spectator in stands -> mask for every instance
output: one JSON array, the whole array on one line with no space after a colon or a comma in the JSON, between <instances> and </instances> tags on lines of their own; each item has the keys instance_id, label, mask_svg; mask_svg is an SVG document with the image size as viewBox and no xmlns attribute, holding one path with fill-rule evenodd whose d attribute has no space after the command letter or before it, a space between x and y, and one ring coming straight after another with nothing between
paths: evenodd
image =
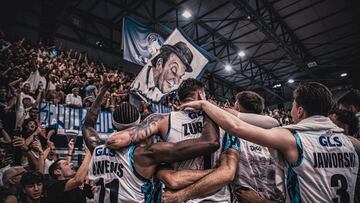
<instances>
[{"instance_id":1,"label":"spectator in stands","mask_svg":"<svg viewBox=\"0 0 360 203\"><path fill-rule=\"evenodd\" d=\"M82 107L82 99L80 95L79 94L79 88L73 88L72 91L72 93L67 95L66 98L66 105L73 108L78 108Z\"/></svg>"},{"instance_id":2,"label":"spectator in stands","mask_svg":"<svg viewBox=\"0 0 360 203\"><path fill-rule=\"evenodd\" d=\"M44 197L43 198L44 186L44 179L43 175L39 172L27 172L23 174L23 175L20 182L23 189L24 195L21 199L21 203L46 203L46 201Z\"/></svg>"},{"instance_id":3,"label":"spectator in stands","mask_svg":"<svg viewBox=\"0 0 360 203\"><path fill-rule=\"evenodd\" d=\"M64 93L62 90L62 86L61 84L57 84L56 86L55 93L54 104L60 104L64 103L65 94Z\"/></svg>"},{"instance_id":4,"label":"spectator in stands","mask_svg":"<svg viewBox=\"0 0 360 203\"><path fill-rule=\"evenodd\" d=\"M5 144L0 144L0 185L4 185L2 181L3 176L4 172L10 168L12 167L10 165L12 161L12 157L9 157L7 152L7 148Z\"/></svg>"},{"instance_id":5,"label":"spectator in stands","mask_svg":"<svg viewBox=\"0 0 360 203\"><path fill-rule=\"evenodd\" d=\"M70 203L86 203L85 193L87 192L82 191L79 187L84 183L87 174L91 157L90 151L86 150L85 158L76 173L72 165L72 164L63 159L59 159L52 164L49 168L49 173L51 177L56 181L49 185L48 190L48 201L54 203L61 203L65 202Z\"/></svg>"},{"instance_id":6,"label":"spectator in stands","mask_svg":"<svg viewBox=\"0 0 360 203\"><path fill-rule=\"evenodd\" d=\"M16 166L8 169L4 172L2 179L4 186L8 189L10 193L17 196L18 195L20 191L19 192L20 181L22 176L26 171L24 167L20 166Z\"/></svg>"},{"instance_id":7,"label":"spectator in stands","mask_svg":"<svg viewBox=\"0 0 360 203\"><path fill-rule=\"evenodd\" d=\"M11 194L6 187L0 186L0 202L5 203L18 203L18 201L15 195Z\"/></svg>"},{"instance_id":8,"label":"spectator in stands","mask_svg":"<svg viewBox=\"0 0 360 203\"><path fill-rule=\"evenodd\" d=\"M15 124L16 116L14 109L14 108L16 104L16 97L11 94L10 91L9 86L0 84L0 119L3 119L3 128L8 132L9 132L15 128Z\"/></svg>"},{"instance_id":9,"label":"spectator in stands","mask_svg":"<svg viewBox=\"0 0 360 203\"><path fill-rule=\"evenodd\" d=\"M90 78L89 83L85 88L85 97L93 97L91 98L95 99L98 91L96 86L94 84L95 82L92 78L91 80Z\"/></svg>"}]
</instances>

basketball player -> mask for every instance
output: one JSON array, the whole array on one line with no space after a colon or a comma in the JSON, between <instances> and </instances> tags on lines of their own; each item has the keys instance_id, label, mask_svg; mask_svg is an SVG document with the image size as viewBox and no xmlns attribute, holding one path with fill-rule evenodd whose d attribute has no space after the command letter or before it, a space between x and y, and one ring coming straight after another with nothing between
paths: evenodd
<instances>
[{"instance_id":1,"label":"basketball player","mask_svg":"<svg viewBox=\"0 0 360 203\"><path fill-rule=\"evenodd\" d=\"M238 163L238 167L235 180L232 185L239 201L244 202L248 201L255 202L255 199L249 199L249 195L244 196L244 193L250 193L252 189L256 194L255 198L259 200L263 199L263 200L283 202L285 201L285 193L284 183L282 175L284 173L277 174L279 165L275 163L273 156L279 156L275 151L240 138L240 159ZM278 127L279 123L276 119L261 115L264 109L264 99L257 93L250 91L243 91L236 95L235 111L233 114L239 117L246 115L256 117L258 120L256 124L250 123L256 126L269 129L269 128ZM269 124L269 126L260 125L263 123Z\"/></svg>"},{"instance_id":2,"label":"basketball player","mask_svg":"<svg viewBox=\"0 0 360 203\"><path fill-rule=\"evenodd\" d=\"M245 173L244 165L239 164L244 161L243 156L248 159L247 152L247 148L250 148L249 144L245 145L243 140L240 141L234 137L227 134L220 133L220 141L223 148L212 154L211 158L213 171L195 183L183 189L184 185L181 185L182 181L176 180L176 174L180 172L184 168L175 170L163 169L158 172L158 177L164 182L166 186L173 190L180 189L179 191L173 192L165 192L163 196L164 202L182 202L191 199L189 202L231 202L231 197L227 185L234 179L236 171ZM254 114L256 112L260 112L264 109L263 99L258 95L252 92L245 92L237 94L242 96L241 98L237 97L237 101L236 110L231 109L234 115L242 117L247 122L266 128L278 126L278 122L274 119L270 117ZM181 138L181 135L175 130L171 133L171 137L176 137ZM244 184L241 188L255 189L254 185ZM184 89L183 84L178 88L178 94ZM236 160L239 156L239 146L241 150L240 159L237 163ZM264 150L263 155L260 159L262 160L268 153ZM245 182L254 181L253 178L248 178L251 180L245 180ZM242 106L249 108L246 111ZM182 103L187 101L181 101L180 93L179 98ZM242 113L235 111L241 109ZM170 115L178 114L176 111ZM171 188L174 185L179 188ZM242 168L236 170L237 166ZM252 170L249 166L247 170ZM243 105L239 104L240 100ZM263 188L255 188L260 190ZM258 196L257 199L261 199Z\"/></svg>"},{"instance_id":3,"label":"basketball player","mask_svg":"<svg viewBox=\"0 0 360 203\"><path fill-rule=\"evenodd\" d=\"M282 153L285 158L285 163L284 171L286 179L287 195L286 202L354 202L354 193L356 185L356 177L358 172L359 164L358 156L355 150L359 151L357 140L352 140L343 134L343 130L334 125L327 117L333 103L331 92L323 84L312 82L301 84L294 90L294 99L291 113L292 117L296 124L288 126L282 128L264 129L245 123L233 115L206 101L193 101L181 106L187 108L201 109L205 112L218 124L225 130L232 134L255 143L268 147L277 149Z\"/></svg>"},{"instance_id":4,"label":"basketball player","mask_svg":"<svg viewBox=\"0 0 360 203\"><path fill-rule=\"evenodd\" d=\"M86 143L90 150L94 150L89 172L89 178L95 181L97 188L95 195L95 202L151 202L152 195L151 190L152 188L150 180L156 170L157 165L164 162L174 162L181 161L216 151L219 146L218 139L218 127L209 119L205 116L202 130L203 134L200 138L186 140L175 144L174 143L164 142L152 144L152 139L148 139L137 144L129 147L116 150L112 150L103 145L93 126L95 125L101 105L101 99L115 77L108 75L104 77L104 87L102 87L98 96L88 112L86 116L83 131L83 135ZM160 114L151 115L141 123L119 133L133 133L132 136L138 136L142 137L148 133L158 134L165 136L168 129L168 125L163 125L164 120L169 116ZM129 104L127 108L117 109L115 115L124 115L128 114L129 122L133 122L137 120L139 115ZM118 123L121 118L113 117L113 122L115 128L121 130L122 126Z\"/></svg>"}]
</instances>

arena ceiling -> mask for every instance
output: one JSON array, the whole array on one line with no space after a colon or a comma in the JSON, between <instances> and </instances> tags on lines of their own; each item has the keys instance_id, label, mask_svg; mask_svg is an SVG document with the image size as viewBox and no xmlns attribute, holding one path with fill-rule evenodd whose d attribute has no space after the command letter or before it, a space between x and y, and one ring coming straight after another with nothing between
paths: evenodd
<instances>
[{"instance_id":1,"label":"arena ceiling","mask_svg":"<svg viewBox=\"0 0 360 203\"><path fill-rule=\"evenodd\" d=\"M279 103L291 100L291 93L298 82L307 81L317 81L322 82L333 88L340 86L359 86L359 82L360 34L360 16L359 1L352 0L247 0L85 0L68 0L61 3L64 8L62 17L67 16L76 16L88 22L96 22L112 30L108 38L98 31L97 37L108 44L116 44L114 31L121 32L122 20L124 16L131 16L143 23L156 29L160 23L171 28L179 27L184 31L199 45L215 56L203 78L209 82L209 89L218 96L231 99L238 90L255 90L264 96L269 103ZM186 9L193 15L189 19L182 17ZM231 70L225 70L225 65L231 65ZM80 38L82 32L86 31L86 27L79 31ZM242 57L238 56L240 51L246 54ZM341 77L341 73L347 73L346 77ZM294 83L289 83L289 79L293 79ZM79 29L72 25L72 29Z\"/></svg>"}]
</instances>

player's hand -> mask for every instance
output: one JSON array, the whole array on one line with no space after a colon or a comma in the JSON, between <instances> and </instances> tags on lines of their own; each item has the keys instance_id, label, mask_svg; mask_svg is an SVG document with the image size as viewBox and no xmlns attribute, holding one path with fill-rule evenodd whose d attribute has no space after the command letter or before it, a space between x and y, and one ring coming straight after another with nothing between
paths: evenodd
<instances>
[{"instance_id":1,"label":"player's hand","mask_svg":"<svg viewBox=\"0 0 360 203\"><path fill-rule=\"evenodd\" d=\"M204 103L205 102L207 101L197 100L199 101L193 101L186 103L182 104L180 107L180 109L189 109L202 110L202 107Z\"/></svg>"},{"instance_id":2,"label":"player's hand","mask_svg":"<svg viewBox=\"0 0 360 203\"><path fill-rule=\"evenodd\" d=\"M259 196L254 190L250 189L242 190L244 189L240 189L236 191L236 194L237 198L240 202L247 203L263 203L264 201L264 199Z\"/></svg>"},{"instance_id":3,"label":"player's hand","mask_svg":"<svg viewBox=\"0 0 360 203\"><path fill-rule=\"evenodd\" d=\"M180 203L186 201L182 199L182 195L178 192L170 191L165 191L167 192L163 192L162 199L163 203Z\"/></svg>"},{"instance_id":4,"label":"player's hand","mask_svg":"<svg viewBox=\"0 0 360 203\"><path fill-rule=\"evenodd\" d=\"M119 149L130 145L131 143L131 138L128 132L124 131L126 132L119 131L121 132L116 132L109 135L106 139L106 147L110 149Z\"/></svg>"}]
</instances>

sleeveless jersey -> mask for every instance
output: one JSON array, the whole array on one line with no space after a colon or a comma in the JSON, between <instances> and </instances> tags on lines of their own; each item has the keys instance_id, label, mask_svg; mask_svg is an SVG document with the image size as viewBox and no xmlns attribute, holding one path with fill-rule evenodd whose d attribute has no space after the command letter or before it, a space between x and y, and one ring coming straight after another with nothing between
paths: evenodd
<instances>
[{"instance_id":1,"label":"sleeveless jersey","mask_svg":"<svg viewBox=\"0 0 360 203\"><path fill-rule=\"evenodd\" d=\"M235 191L239 189L252 189L256 191L260 197L275 201L284 202L285 200L285 188L283 169L275 160L277 160L275 156L281 156L276 150L270 149L242 139L240 139L240 157L238 163L237 173L232 185L234 190Z\"/></svg>"},{"instance_id":2,"label":"sleeveless jersey","mask_svg":"<svg viewBox=\"0 0 360 203\"><path fill-rule=\"evenodd\" d=\"M197 112L189 111L180 111L176 112L170 112L170 129L166 137L166 141L173 142L175 143L181 141L200 137L202 132L203 126L203 115L201 111ZM216 168L219 163L220 156L222 152L230 148L232 148L239 151L240 143L239 139L231 136L220 129L220 135L219 139L220 143L220 148L215 152L210 155L198 157L194 159L172 164L175 169L187 169L200 170L207 169ZM188 203L209 202L225 202L223 203L231 202L231 194L228 186L225 186L216 193L210 196L203 198L195 199L187 201Z\"/></svg>"},{"instance_id":3,"label":"sleeveless jersey","mask_svg":"<svg viewBox=\"0 0 360 203\"><path fill-rule=\"evenodd\" d=\"M142 202L151 202L152 196L152 186L150 182L139 175L134 168L134 155L135 145L131 145L130 147L117 150L111 150L105 147L105 145L100 145L95 148L93 154L90 164L88 175L89 175L89 179L94 181L96 185L96 190L94 197L95 202L103 203Z\"/></svg>"},{"instance_id":4,"label":"sleeveless jersey","mask_svg":"<svg viewBox=\"0 0 360 203\"><path fill-rule=\"evenodd\" d=\"M294 133L299 154L299 158L298 162L291 164L286 164L285 177L286 175L287 197L287 202L309 202L326 203L330 202L339 203L343 203L354 202L354 193L356 185L356 181L359 165L358 156L352 143L346 136L340 133L335 133L323 130L324 131L298 131Z\"/></svg>"},{"instance_id":5,"label":"sleeveless jersey","mask_svg":"<svg viewBox=\"0 0 360 203\"><path fill-rule=\"evenodd\" d=\"M169 129L168 133L165 138L165 141L174 143L185 140L190 139L198 138L202 136L203 122L203 111L192 111L186 110L184 111L171 112L169 115L170 117ZM175 163L172 166L176 169L203 169L204 161L203 157L197 157L193 159Z\"/></svg>"}]
</instances>

